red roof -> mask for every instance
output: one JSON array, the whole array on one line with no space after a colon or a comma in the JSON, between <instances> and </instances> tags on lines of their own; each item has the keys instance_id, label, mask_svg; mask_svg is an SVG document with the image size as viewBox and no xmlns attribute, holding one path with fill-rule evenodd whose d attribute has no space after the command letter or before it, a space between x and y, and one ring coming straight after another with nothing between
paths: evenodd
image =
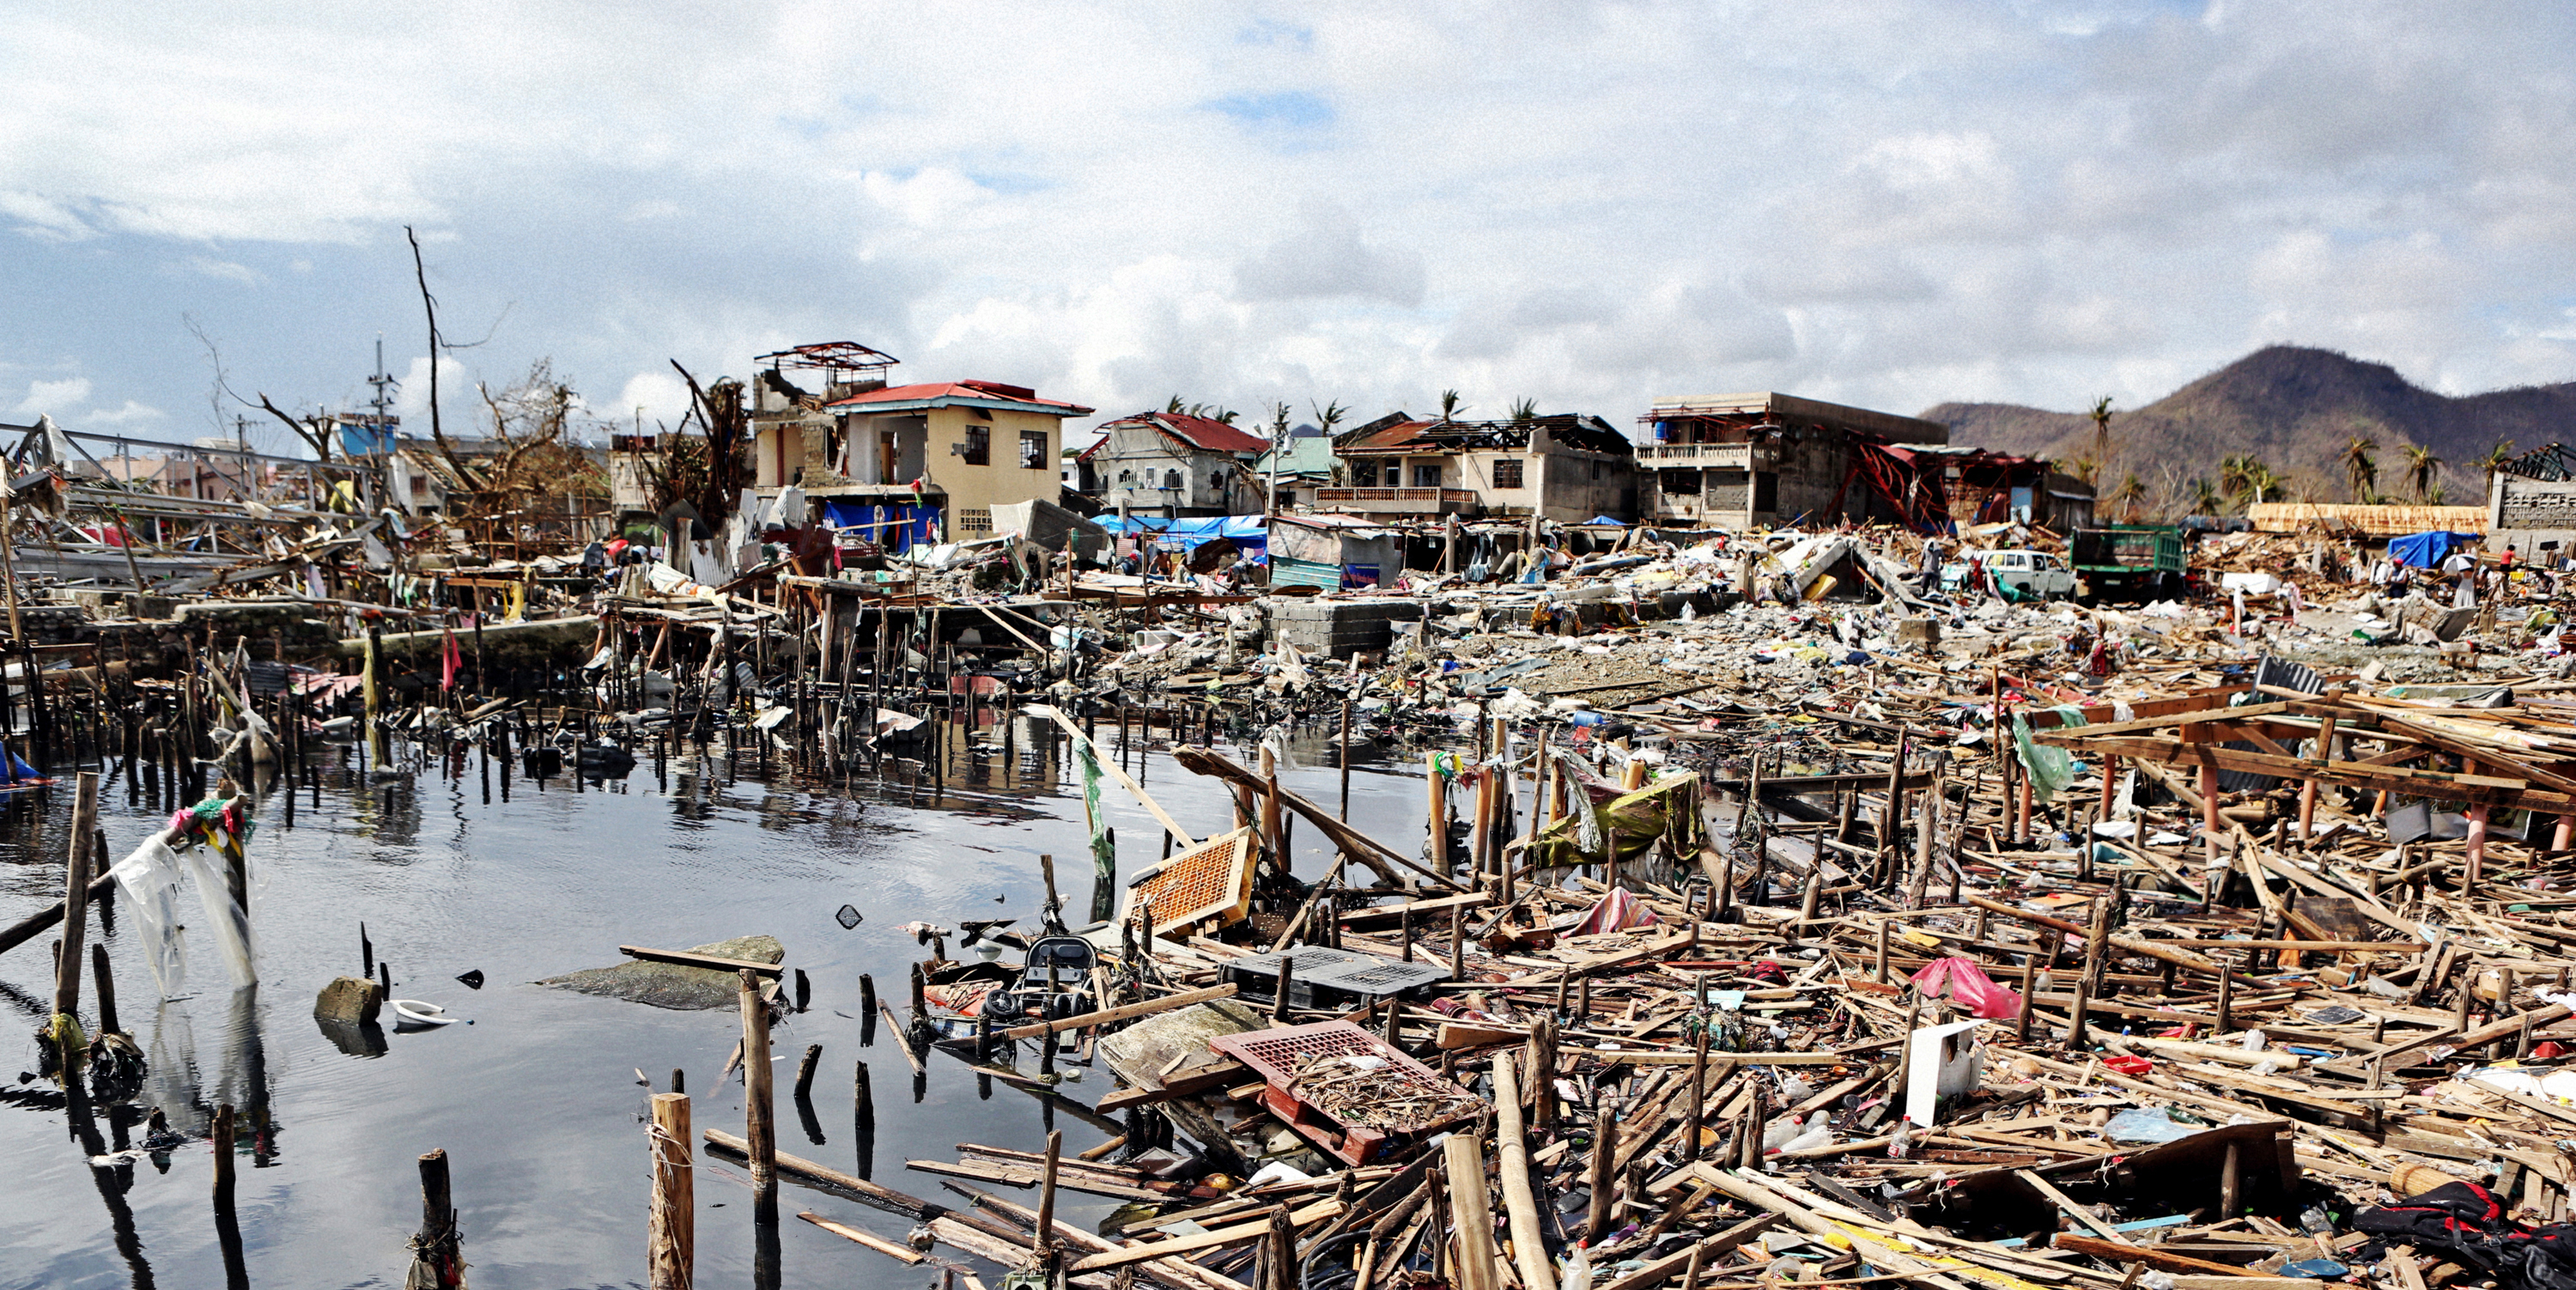
<instances>
[{"instance_id":1,"label":"red roof","mask_svg":"<svg viewBox=\"0 0 2576 1290\"><path fill-rule=\"evenodd\" d=\"M1031 388L992 381L970 380L948 383L927 383L885 388L861 393L833 402L834 407L877 404L930 404L943 400L1018 403L1035 410L1070 416L1089 416L1095 409L1061 401L1039 398Z\"/></svg>"},{"instance_id":2,"label":"red roof","mask_svg":"<svg viewBox=\"0 0 2576 1290\"><path fill-rule=\"evenodd\" d=\"M1234 453L1267 451L1270 446L1268 441L1221 421L1185 413L1150 412L1136 414L1097 426L1102 432L1117 426L1138 425L1153 425L1191 445L1209 451Z\"/></svg>"}]
</instances>

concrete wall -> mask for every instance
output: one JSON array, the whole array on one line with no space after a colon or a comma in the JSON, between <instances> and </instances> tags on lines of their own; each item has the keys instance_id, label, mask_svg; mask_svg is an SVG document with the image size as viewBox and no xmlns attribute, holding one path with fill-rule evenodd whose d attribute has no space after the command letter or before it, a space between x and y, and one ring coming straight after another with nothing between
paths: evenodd
<instances>
[{"instance_id":1,"label":"concrete wall","mask_svg":"<svg viewBox=\"0 0 2576 1290\"><path fill-rule=\"evenodd\" d=\"M2576 481L2545 481L2497 473L2491 480L2485 550L2500 554L2510 543L2526 558L2540 554L2544 543L2556 543L2555 553L2576 552Z\"/></svg>"},{"instance_id":2,"label":"concrete wall","mask_svg":"<svg viewBox=\"0 0 2576 1290\"><path fill-rule=\"evenodd\" d=\"M991 507L1035 499L1056 500L1060 495L1058 468L1060 420L1051 415L1009 410L976 409L991 416L989 422L972 416L964 407L940 407L926 413L924 477L948 494L947 537L957 541L989 536L992 532ZM969 424L987 427L991 448L986 466L971 466L959 452L967 442ZM1044 437L1034 468L1020 466L1020 434L1026 430Z\"/></svg>"},{"instance_id":3,"label":"concrete wall","mask_svg":"<svg viewBox=\"0 0 2576 1290\"><path fill-rule=\"evenodd\" d=\"M1319 598L1278 597L1267 601L1271 631L1303 652L1345 660L1357 653L1387 649L1393 637L1391 622L1419 622L1423 611L1422 602L1410 600L1330 600Z\"/></svg>"}]
</instances>

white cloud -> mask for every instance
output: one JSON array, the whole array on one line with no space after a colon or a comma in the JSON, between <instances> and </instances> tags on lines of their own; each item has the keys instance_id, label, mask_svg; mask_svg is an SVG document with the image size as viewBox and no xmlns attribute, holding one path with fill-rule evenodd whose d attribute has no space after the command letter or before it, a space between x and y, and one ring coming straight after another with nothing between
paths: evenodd
<instances>
[{"instance_id":1,"label":"white cloud","mask_svg":"<svg viewBox=\"0 0 2576 1290\"><path fill-rule=\"evenodd\" d=\"M42 414L62 414L87 402L93 385L87 377L74 376L57 380L35 380L30 382L28 395L13 408L13 414L30 417Z\"/></svg>"},{"instance_id":2,"label":"white cloud","mask_svg":"<svg viewBox=\"0 0 2576 1290\"><path fill-rule=\"evenodd\" d=\"M625 382L619 394L601 413L620 430L631 428L639 414L643 427L649 432L657 423L673 426L689 411L692 401L686 384L675 374L667 370L636 373Z\"/></svg>"},{"instance_id":3,"label":"white cloud","mask_svg":"<svg viewBox=\"0 0 2576 1290\"><path fill-rule=\"evenodd\" d=\"M129 398L117 409L96 409L83 414L80 420L85 425L112 427L133 427L166 419L167 413Z\"/></svg>"},{"instance_id":4,"label":"white cloud","mask_svg":"<svg viewBox=\"0 0 2576 1290\"><path fill-rule=\"evenodd\" d=\"M30 12L0 31L13 89L0 103L0 228L11 230L14 317L0 319L0 349L60 348L39 320L85 319L80 370L165 408L203 397L187 352L113 373L108 356L188 308L222 320L256 284L264 313L226 326L228 366L285 401L339 402L365 367L357 336L418 328L402 225L419 227L451 335L497 334L444 367L452 424L474 421L473 375L504 383L539 355L619 397L604 415L673 406L666 358L712 378L786 343L854 338L904 356L897 378L1002 377L1108 409L1158 403L1175 391L1250 411L1275 399L1418 407L1453 385L1489 407L1523 396L1624 421L1656 396L1761 382L1906 411L1944 399L2010 398L2069 408L2102 391L2142 399L2264 340L2332 344L2467 388L2570 376L2566 308L2576 297L2576 183L2562 158L2576 123L2576 9L2435 8L2389 0L2210 7L2104 0L2056 10L1998 0L1727 8L1570 2L1516 14L1405 1L1361 8L916 5L902 22L848 7L786 2L737 10L714 32L698 7L647 1L605 26L580 9L414 10L393 18L295 2L135 25L78 3ZM403 396L418 415L427 371L416 362Z\"/></svg>"}]
</instances>

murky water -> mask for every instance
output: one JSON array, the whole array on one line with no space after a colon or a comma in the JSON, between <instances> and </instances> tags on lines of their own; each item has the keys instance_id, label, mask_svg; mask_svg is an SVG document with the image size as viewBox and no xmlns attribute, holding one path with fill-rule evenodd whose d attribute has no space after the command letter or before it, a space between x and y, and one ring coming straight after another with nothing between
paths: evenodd
<instances>
[{"instance_id":1,"label":"murky water","mask_svg":"<svg viewBox=\"0 0 2576 1290\"><path fill-rule=\"evenodd\" d=\"M421 1213L416 1157L447 1150L471 1283L479 1288L641 1285L649 1182L638 1069L660 1089L685 1068L698 1125L741 1130L742 1086L713 1087L739 1031L734 1013L669 1011L530 985L537 978L621 961L619 943L682 947L755 932L777 936L813 983L812 1007L777 1030L779 1147L922 1196L956 1200L905 1159L954 1160L961 1141L1036 1149L1055 1126L1070 1153L1106 1140L1101 1128L935 1054L919 1088L891 1042L862 1049L857 990L864 972L900 1007L909 963L923 954L899 924L1037 914L1039 852L1057 855L1062 892L1077 917L1090 896L1078 790L1054 745L1019 739L1013 757L958 751L942 787L861 781L847 793L714 764L645 762L607 788L521 779L475 753L364 783L339 764L299 791L293 828L273 792L253 846L266 879L256 912L262 985L232 992L210 944L194 946L188 996L158 1004L131 918L118 908L90 927L111 948L122 1022L155 1061L142 1098L200 1136L219 1102L268 1127L238 1153L237 1209L250 1284L301 1287L400 1285ZM210 1201L211 1147L193 1141L169 1162L94 1172L52 1082L31 1076L52 990L48 935L0 957L0 1004L13 1033L0 1041L0 1286L222 1286L226 1279ZM905 1221L782 1180L781 1284L917 1286L934 1279L792 1218L805 1209L900 1240ZM358 973L361 920L403 997L436 1001L474 1024L387 1036L381 1056L350 1055L324 1035L311 1015L315 993L335 975ZM0 801L0 925L60 896L71 792L67 788ZM697 1232L699 1285L750 1285L755 1252L746 1175L701 1154ZM1409 850L1425 810L1418 774L1361 764L1352 778L1352 822ZM1230 800L1215 785L1147 752L1144 785L1184 826L1202 834L1230 824ZM112 856L121 857L167 818L111 780L101 806ZM1158 826L1113 784L1103 790L1129 869L1160 855ZM852 1130L852 1062L865 1059L878 1097L878 1129L866 1155ZM806 1045L822 1044L814 1143L788 1090ZM1319 747L1286 784L1327 805L1337 800L1339 775ZM1296 869L1312 878L1331 858L1314 829L1295 833ZM1069 1192L1062 1200L1069 1221L1096 1222L1109 1204ZM1099 1067L1067 1091L1087 1105L1112 1086ZM867 919L849 932L833 916L846 902ZM469 969L486 975L480 992L454 980ZM140 1137L98 1117L94 1132Z\"/></svg>"}]
</instances>

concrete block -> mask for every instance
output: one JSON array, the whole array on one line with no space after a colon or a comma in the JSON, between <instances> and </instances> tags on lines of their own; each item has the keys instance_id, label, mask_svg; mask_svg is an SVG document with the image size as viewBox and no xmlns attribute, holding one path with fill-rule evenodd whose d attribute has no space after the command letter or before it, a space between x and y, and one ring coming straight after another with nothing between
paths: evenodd
<instances>
[{"instance_id":1,"label":"concrete block","mask_svg":"<svg viewBox=\"0 0 2576 1290\"><path fill-rule=\"evenodd\" d=\"M1896 639L1900 646L1919 647L1927 649L1938 648L1942 640L1940 620L1927 617L1915 617L1902 620L1897 625Z\"/></svg>"}]
</instances>

